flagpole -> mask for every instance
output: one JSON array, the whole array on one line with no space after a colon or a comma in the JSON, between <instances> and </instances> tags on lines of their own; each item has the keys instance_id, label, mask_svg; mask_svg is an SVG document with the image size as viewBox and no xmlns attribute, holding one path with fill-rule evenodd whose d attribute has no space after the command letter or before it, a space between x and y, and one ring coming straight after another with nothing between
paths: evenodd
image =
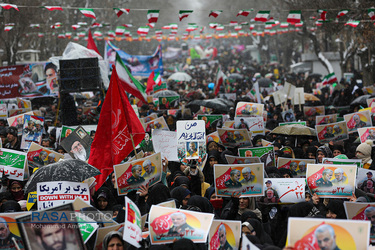
<instances>
[{"instance_id":1,"label":"flagpole","mask_svg":"<svg viewBox=\"0 0 375 250\"><path fill-rule=\"evenodd\" d=\"M135 144L134 142L132 133L130 133L130 136L131 140L135 155L136 159L139 159L136 151Z\"/></svg>"}]
</instances>

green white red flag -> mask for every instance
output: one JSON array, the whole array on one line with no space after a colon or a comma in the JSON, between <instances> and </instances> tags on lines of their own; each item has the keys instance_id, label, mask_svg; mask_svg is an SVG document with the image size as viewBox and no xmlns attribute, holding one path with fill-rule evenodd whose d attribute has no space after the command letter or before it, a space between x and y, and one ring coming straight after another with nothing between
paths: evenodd
<instances>
[{"instance_id":1,"label":"green white red flag","mask_svg":"<svg viewBox=\"0 0 375 250\"><path fill-rule=\"evenodd\" d=\"M301 11L299 10L293 10L291 11L290 11L287 18L287 22L290 23L300 23L301 21Z\"/></svg>"},{"instance_id":2,"label":"green white red flag","mask_svg":"<svg viewBox=\"0 0 375 250\"><path fill-rule=\"evenodd\" d=\"M40 28L40 24L30 24L30 27L33 28Z\"/></svg>"},{"instance_id":3,"label":"green white red flag","mask_svg":"<svg viewBox=\"0 0 375 250\"><path fill-rule=\"evenodd\" d=\"M159 10L148 10L147 16L149 24L150 23L156 23L158 20L159 14Z\"/></svg>"},{"instance_id":4,"label":"green white red flag","mask_svg":"<svg viewBox=\"0 0 375 250\"><path fill-rule=\"evenodd\" d=\"M12 30L15 24L13 23L7 23L9 24L5 24L4 31L8 31Z\"/></svg>"},{"instance_id":5,"label":"green white red flag","mask_svg":"<svg viewBox=\"0 0 375 250\"><path fill-rule=\"evenodd\" d=\"M179 20L182 21L182 19L186 18L194 11L192 10L180 10L179 13Z\"/></svg>"},{"instance_id":6,"label":"green white red flag","mask_svg":"<svg viewBox=\"0 0 375 250\"><path fill-rule=\"evenodd\" d=\"M375 21L375 8L372 8L368 9L368 14L372 21Z\"/></svg>"},{"instance_id":7,"label":"green white red flag","mask_svg":"<svg viewBox=\"0 0 375 250\"><path fill-rule=\"evenodd\" d=\"M337 77L336 77L334 72L331 73L327 75L323 78L322 85L332 84L337 82Z\"/></svg>"},{"instance_id":8,"label":"green white red flag","mask_svg":"<svg viewBox=\"0 0 375 250\"><path fill-rule=\"evenodd\" d=\"M326 21L327 10L321 9L317 10L317 11L320 16L320 19L323 19L321 20Z\"/></svg>"},{"instance_id":9,"label":"green white red flag","mask_svg":"<svg viewBox=\"0 0 375 250\"><path fill-rule=\"evenodd\" d=\"M337 15L337 18L339 18L345 15L349 12L349 9L343 9L339 11Z\"/></svg>"},{"instance_id":10,"label":"green white red flag","mask_svg":"<svg viewBox=\"0 0 375 250\"><path fill-rule=\"evenodd\" d=\"M212 16L216 18L224 11L221 10L211 10L209 16L210 18Z\"/></svg>"},{"instance_id":11,"label":"green white red flag","mask_svg":"<svg viewBox=\"0 0 375 250\"><path fill-rule=\"evenodd\" d=\"M128 14L129 14L130 10L131 9L119 8L113 8L113 9L118 17L120 17L123 13Z\"/></svg>"},{"instance_id":12,"label":"green white red flag","mask_svg":"<svg viewBox=\"0 0 375 250\"><path fill-rule=\"evenodd\" d=\"M345 22L345 26L348 25L352 27L357 27L359 25L360 21L356 21L350 20L346 23Z\"/></svg>"},{"instance_id":13,"label":"green white red flag","mask_svg":"<svg viewBox=\"0 0 375 250\"><path fill-rule=\"evenodd\" d=\"M147 26L142 26L138 28L137 33L142 36L146 36L147 35L149 31L149 27Z\"/></svg>"},{"instance_id":14,"label":"green white red flag","mask_svg":"<svg viewBox=\"0 0 375 250\"><path fill-rule=\"evenodd\" d=\"M216 76L216 80L214 92L215 96L219 93L220 87L223 83L226 77L224 73L222 72L220 67L219 66Z\"/></svg>"},{"instance_id":15,"label":"green white red flag","mask_svg":"<svg viewBox=\"0 0 375 250\"><path fill-rule=\"evenodd\" d=\"M85 16L91 18L96 19L96 16L93 10L94 9L86 8L79 8L79 11Z\"/></svg>"},{"instance_id":16,"label":"green white red flag","mask_svg":"<svg viewBox=\"0 0 375 250\"><path fill-rule=\"evenodd\" d=\"M20 10L18 9L17 5L4 3L0 3L0 6L4 9L8 10L12 8L18 11Z\"/></svg>"},{"instance_id":17,"label":"green white red flag","mask_svg":"<svg viewBox=\"0 0 375 250\"><path fill-rule=\"evenodd\" d=\"M63 8L60 6L44 6L41 8L46 8L47 10L52 11L56 10L63 11Z\"/></svg>"},{"instance_id":18,"label":"green white red flag","mask_svg":"<svg viewBox=\"0 0 375 250\"><path fill-rule=\"evenodd\" d=\"M237 16L241 15L246 17L251 13L249 12L253 11L253 9L242 9L244 10L240 10L237 15Z\"/></svg>"},{"instance_id":19,"label":"green white red flag","mask_svg":"<svg viewBox=\"0 0 375 250\"><path fill-rule=\"evenodd\" d=\"M117 26L115 30L115 34L118 35L123 35L126 29L124 26Z\"/></svg>"},{"instance_id":20,"label":"green white red flag","mask_svg":"<svg viewBox=\"0 0 375 250\"><path fill-rule=\"evenodd\" d=\"M254 19L255 21L266 22L268 20L270 13L270 11L259 11Z\"/></svg>"}]
</instances>

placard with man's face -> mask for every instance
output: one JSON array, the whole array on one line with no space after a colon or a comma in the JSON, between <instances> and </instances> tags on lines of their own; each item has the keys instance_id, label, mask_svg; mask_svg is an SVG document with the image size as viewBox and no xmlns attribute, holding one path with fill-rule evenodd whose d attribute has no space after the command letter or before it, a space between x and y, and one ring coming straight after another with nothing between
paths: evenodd
<instances>
[{"instance_id":1,"label":"placard with man's face","mask_svg":"<svg viewBox=\"0 0 375 250\"><path fill-rule=\"evenodd\" d=\"M88 134L83 127L79 126L68 136L61 142L61 145L67 153L68 152L75 159L79 159L83 161L85 161L89 159L91 145L93 140L92 139Z\"/></svg>"}]
</instances>

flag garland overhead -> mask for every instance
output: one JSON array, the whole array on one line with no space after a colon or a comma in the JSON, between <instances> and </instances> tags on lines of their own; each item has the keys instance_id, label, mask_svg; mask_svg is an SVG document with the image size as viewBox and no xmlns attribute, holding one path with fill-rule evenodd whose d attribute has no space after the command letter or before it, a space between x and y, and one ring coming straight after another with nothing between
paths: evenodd
<instances>
[{"instance_id":1,"label":"flag garland overhead","mask_svg":"<svg viewBox=\"0 0 375 250\"><path fill-rule=\"evenodd\" d=\"M148 10L147 16L149 24L150 23L156 23L158 20L159 14L159 10Z\"/></svg>"},{"instance_id":2,"label":"flag garland overhead","mask_svg":"<svg viewBox=\"0 0 375 250\"><path fill-rule=\"evenodd\" d=\"M290 11L287 18L287 22L290 23L300 23L301 21L301 11L299 10L293 10L291 11Z\"/></svg>"},{"instance_id":3,"label":"flag garland overhead","mask_svg":"<svg viewBox=\"0 0 375 250\"><path fill-rule=\"evenodd\" d=\"M270 14L270 11L259 11L254 19L256 21L265 22L267 21Z\"/></svg>"},{"instance_id":4,"label":"flag garland overhead","mask_svg":"<svg viewBox=\"0 0 375 250\"><path fill-rule=\"evenodd\" d=\"M17 5L4 3L0 3L0 6L4 9L8 10L12 8L18 11L20 10L18 9Z\"/></svg>"},{"instance_id":5,"label":"flag garland overhead","mask_svg":"<svg viewBox=\"0 0 375 250\"><path fill-rule=\"evenodd\" d=\"M56 10L63 11L63 8L60 6L42 6L42 8L46 8L47 10L52 11Z\"/></svg>"},{"instance_id":6,"label":"flag garland overhead","mask_svg":"<svg viewBox=\"0 0 375 250\"><path fill-rule=\"evenodd\" d=\"M343 9L339 11L336 18L339 18L345 15L349 12L349 9Z\"/></svg>"},{"instance_id":7,"label":"flag garland overhead","mask_svg":"<svg viewBox=\"0 0 375 250\"><path fill-rule=\"evenodd\" d=\"M368 14L372 21L375 21L375 8L372 8L368 9Z\"/></svg>"},{"instance_id":8,"label":"flag garland overhead","mask_svg":"<svg viewBox=\"0 0 375 250\"><path fill-rule=\"evenodd\" d=\"M220 10L211 10L209 16L209 17L214 16L212 17L216 18L224 11Z\"/></svg>"},{"instance_id":9,"label":"flag garland overhead","mask_svg":"<svg viewBox=\"0 0 375 250\"><path fill-rule=\"evenodd\" d=\"M182 21L182 19L186 18L194 11L192 10L180 10L179 13L179 20Z\"/></svg>"},{"instance_id":10,"label":"flag garland overhead","mask_svg":"<svg viewBox=\"0 0 375 250\"><path fill-rule=\"evenodd\" d=\"M123 13L128 14L129 14L130 10L131 9L119 8L113 8L113 9L118 17L120 17Z\"/></svg>"},{"instance_id":11,"label":"flag garland overhead","mask_svg":"<svg viewBox=\"0 0 375 250\"><path fill-rule=\"evenodd\" d=\"M241 15L246 17L251 13L249 12L253 11L253 9L242 9L244 10L240 10L237 15L237 16Z\"/></svg>"},{"instance_id":12,"label":"flag garland overhead","mask_svg":"<svg viewBox=\"0 0 375 250\"><path fill-rule=\"evenodd\" d=\"M327 10L321 9L317 10L318 14L319 12L320 18L321 19L324 21L326 20Z\"/></svg>"},{"instance_id":13,"label":"flag garland overhead","mask_svg":"<svg viewBox=\"0 0 375 250\"><path fill-rule=\"evenodd\" d=\"M96 16L93 10L94 9L86 8L79 8L79 11L85 16L91 18L96 19Z\"/></svg>"}]
</instances>

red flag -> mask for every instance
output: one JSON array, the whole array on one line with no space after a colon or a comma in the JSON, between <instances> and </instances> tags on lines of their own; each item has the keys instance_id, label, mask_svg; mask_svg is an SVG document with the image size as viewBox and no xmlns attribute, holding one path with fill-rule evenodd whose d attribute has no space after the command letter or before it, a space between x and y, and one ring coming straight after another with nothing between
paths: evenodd
<instances>
[{"instance_id":1,"label":"red flag","mask_svg":"<svg viewBox=\"0 0 375 250\"><path fill-rule=\"evenodd\" d=\"M153 90L153 86L155 85L154 76L155 76L155 72L153 70L152 72L149 76L148 80L147 81L147 87L145 92L148 94Z\"/></svg>"},{"instance_id":2,"label":"red flag","mask_svg":"<svg viewBox=\"0 0 375 250\"><path fill-rule=\"evenodd\" d=\"M311 250L315 250L320 249L315 236L315 230L314 230L295 243L294 248L295 249Z\"/></svg>"},{"instance_id":3,"label":"red flag","mask_svg":"<svg viewBox=\"0 0 375 250\"><path fill-rule=\"evenodd\" d=\"M324 167L322 167L319 171L308 177L307 180L308 187L312 190L312 189L316 189L317 188L316 181L321 178L322 178L322 173L324 169Z\"/></svg>"},{"instance_id":4,"label":"red flag","mask_svg":"<svg viewBox=\"0 0 375 250\"><path fill-rule=\"evenodd\" d=\"M97 168L102 172L97 181L97 189L103 184L109 173L113 172L113 165L119 164L133 149L131 138L131 133L136 147L143 139L145 135L144 129L130 104L123 88L119 83L118 75L114 66L109 88L103 104L95 137L91 147L89 163Z\"/></svg>"},{"instance_id":5,"label":"red flag","mask_svg":"<svg viewBox=\"0 0 375 250\"><path fill-rule=\"evenodd\" d=\"M93 39L91 31L91 29L89 29L88 38L87 48L93 50L99 54L100 55L99 51L98 50L94 40Z\"/></svg>"},{"instance_id":6,"label":"red flag","mask_svg":"<svg viewBox=\"0 0 375 250\"><path fill-rule=\"evenodd\" d=\"M217 189L225 189L226 187L224 183L228 180L230 179L230 173L232 170L230 167L224 174L220 176L215 180Z\"/></svg>"}]
</instances>

